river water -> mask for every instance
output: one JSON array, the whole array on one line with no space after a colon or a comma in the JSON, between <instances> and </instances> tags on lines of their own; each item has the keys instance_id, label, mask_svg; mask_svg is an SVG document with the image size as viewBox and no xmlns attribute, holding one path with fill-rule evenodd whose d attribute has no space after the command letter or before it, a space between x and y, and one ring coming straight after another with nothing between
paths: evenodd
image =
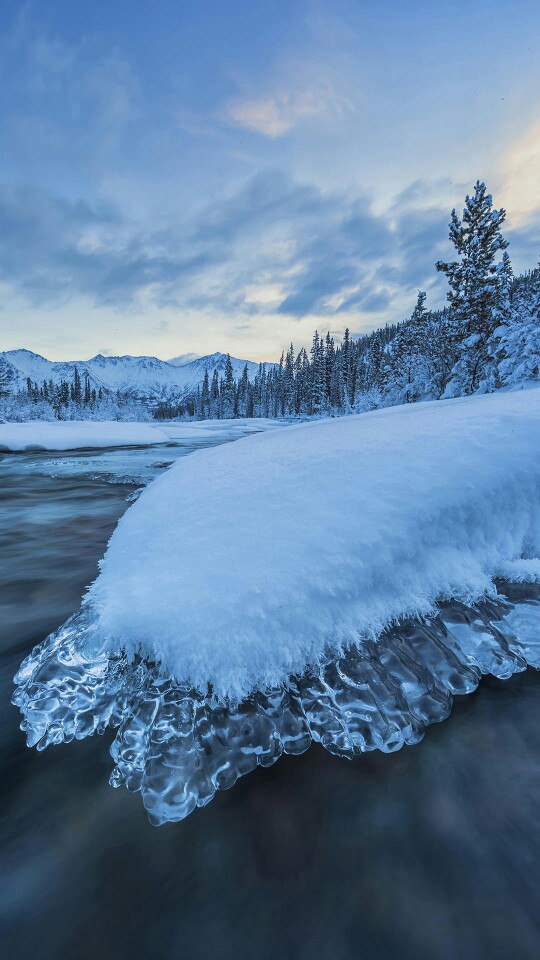
<instances>
[{"instance_id":1,"label":"river water","mask_svg":"<svg viewBox=\"0 0 540 960\"><path fill-rule=\"evenodd\" d=\"M37 753L26 748L17 710L10 705L13 674L28 651L76 610L118 520L139 488L174 458L190 453L190 445L143 450L86 452L73 455L28 454L0 456L0 739L3 757L0 826L0 933L3 957L25 960L205 958L275 960L397 960L498 960L540 958L540 675L530 670L507 681L484 680L475 694L457 700L450 720L429 729L421 745L389 755L374 753L347 763L314 745L301 757L284 757L269 770L258 770L181 823L151 828L138 796L109 788L109 734Z\"/></svg>"}]
</instances>

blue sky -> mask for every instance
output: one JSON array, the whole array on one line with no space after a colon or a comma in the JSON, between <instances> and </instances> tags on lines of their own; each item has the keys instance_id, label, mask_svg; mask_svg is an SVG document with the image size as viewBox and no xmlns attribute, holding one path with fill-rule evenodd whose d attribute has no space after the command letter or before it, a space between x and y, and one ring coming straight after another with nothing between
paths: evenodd
<instances>
[{"instance_id":1,"label":"blue sky","mask_svg":"<svg viewBox=\"0 0 540 960\"><path fill-rule=\"evenodd\" d=\"M81 358L97 353L150 353L161 357L224 350L251 359L274 359L291 340L298 346L308 343L313 329L360 332L409 315L420 287L434 307L444 303L444 279L434 271L434 262L448 252L447 225L452 206L459 206L477 178L485 179L497 204L508 207L507 234L516 271L536 265L540 244L540 5L536 0L456 0L452 3L343 0L317 2L232 0L76 3L66 0L23 4L3 0L0 10L0 349L24 346L55 359Z\"/></svg>"}]
</instances>

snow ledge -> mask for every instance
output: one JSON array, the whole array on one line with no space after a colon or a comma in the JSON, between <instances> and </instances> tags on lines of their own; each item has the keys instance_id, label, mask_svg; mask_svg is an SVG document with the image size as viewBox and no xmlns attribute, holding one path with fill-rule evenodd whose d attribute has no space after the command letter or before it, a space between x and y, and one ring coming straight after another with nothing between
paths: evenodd
<instances>
[{"instance_id":1,"label":"snow ledge","mask_svg":"<svg viewBox=\"0 0 540 960\"><path fill-rule=\"evenodd\" d=\"M493 578L530 582L540 578L540 389L390 408L347 418L290 426L211 450L201 450L179 462L149 486L121 520L85 602L96 625L93 641L109 652L122 651L160 663L163 673L205 691L210 683L218 696L233 699L280 683L320 661L328 650L337 651L376 636L398 619L431 613L437 600L451 597L469 603L494 592Z\"/></svg>"}]
</instances>

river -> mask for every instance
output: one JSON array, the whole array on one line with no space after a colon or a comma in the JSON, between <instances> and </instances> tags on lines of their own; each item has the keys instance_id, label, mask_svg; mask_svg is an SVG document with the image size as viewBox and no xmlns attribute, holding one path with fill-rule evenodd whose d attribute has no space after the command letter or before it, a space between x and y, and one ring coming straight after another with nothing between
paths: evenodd
<instances>
[{"instance_id":1,"label":"river","mask_svg":"<svg viewBox=\"0 0 540 960\"><path fill-rule=\"evenodd\" d=\"M10 703L13 674L28 651L76 610L116 524L137 490L169 462L190 452L189 445L156 449L0 456L0 703L3 782L0 824L0 927L3 956L20 960L124 960L159 960L163 958L289 960L477 960L536 960L540 955L540 835L537 824L540 789L540 675L530 670L507 681L484 680L475 694L457 699L450 720L430 728L421 745L389 755L373 753L351 762L337 759L316 745L299 757L283 757L269 770L258 769L181 823L151 828L139 797L108 786L110 734L38 752L26 749L17 711Z\"/></svg>"}]
</instances>

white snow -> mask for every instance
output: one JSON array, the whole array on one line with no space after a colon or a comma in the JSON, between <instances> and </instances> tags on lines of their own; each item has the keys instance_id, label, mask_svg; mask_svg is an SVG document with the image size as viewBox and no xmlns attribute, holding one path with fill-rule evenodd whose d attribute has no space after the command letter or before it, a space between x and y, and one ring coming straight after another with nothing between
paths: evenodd
<instances>
[{"instance_id":1,"label":"white snow","mask_svg":"<svg viewBox=\"0 0 540 960\"><path fill-rule=\"evenodd\" d=\"M21 423L0 423L0 449L15 452L29 449L64 450L129 446L145 446L169 442L169 437L165 431L149 423L106 421L30 421Z\"/></svg>"},{"instance_id":2,"label":"white snow","mask_svg":"<svg viewBox=\"0 0 540 960\"><path fill-rule=\"evenodd\" d=\"M289 426L216 448L197 451L151 483L119 523L86 601L96 617L97 634L108 648L142 652L161 663L164 671L205 689L209 681L220 696L242 696L255 687L278 682L318 659L325 649L371 638L396 617L428 612L437 598L450 596L471 600L493 589L494 576L531 580L540 576L540 389L396 407L350 417Z\"/></svg>"}]
</instances>

